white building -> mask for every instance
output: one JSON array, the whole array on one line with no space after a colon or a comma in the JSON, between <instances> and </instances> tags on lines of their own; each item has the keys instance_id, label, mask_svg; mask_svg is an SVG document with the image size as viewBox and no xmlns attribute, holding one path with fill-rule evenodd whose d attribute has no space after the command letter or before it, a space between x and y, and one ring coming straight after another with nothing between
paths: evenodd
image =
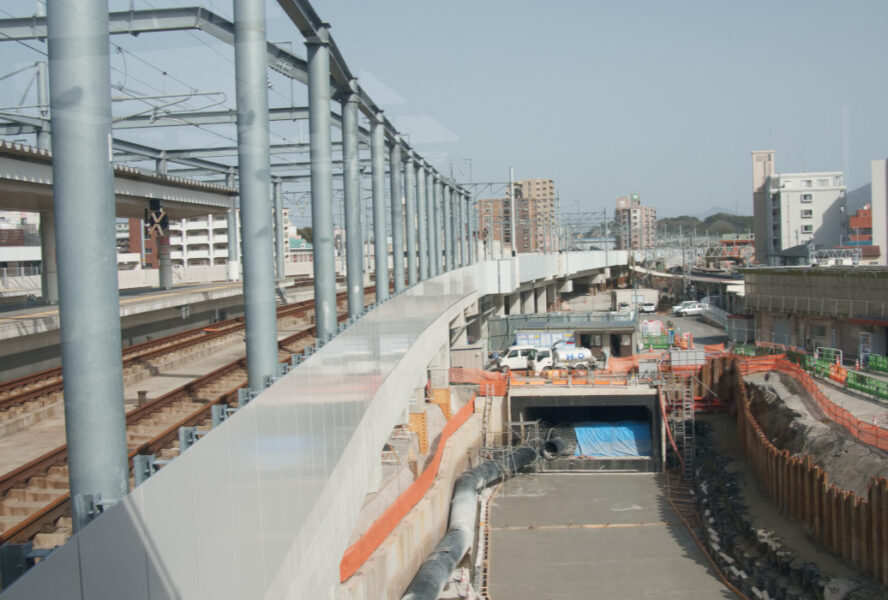
<instances>
[{"instance_id":1,"label":"white building","mask_svg":"<svg viewBox=\"0 0 888 600\"><path fill-rule=\"evenodd\" d=\"M223 215L208 215L170 222L170 258L173 266L209 266L228 263L228 229L227 216ZM290 235L289 208L283 207L284 240L288 240ZM240 231L238 227L238 244L241 245ZM240 218L238 210L237 218Z\"/></svg>"},{"instance_id":2,"label":"white building","mask_svg":"<svg viewBox=\"0 0 888 600\"><path fill-rule=\"evenodd\" d=\"M872 219L872 246L878 246L880 250L878 262L879 265L888 265L888 159L871 160L871 197Z\"/></svg>"},{"instance_id":3,"label":"white building","mask_svg":"<svg viewBox=\"0 0 888 600\"><path fill-rule=\"evenodd\" d=\"M765 185L768 203L757 203L754 207L755 213L756 240L763 239L767 263L775 264L775 255L784 250L813 242L817 245L832 247L841 245L847 233L844 206L845 189L842 172L821 172L813 173L768 174Z\"/></svg>"}]
</instances>

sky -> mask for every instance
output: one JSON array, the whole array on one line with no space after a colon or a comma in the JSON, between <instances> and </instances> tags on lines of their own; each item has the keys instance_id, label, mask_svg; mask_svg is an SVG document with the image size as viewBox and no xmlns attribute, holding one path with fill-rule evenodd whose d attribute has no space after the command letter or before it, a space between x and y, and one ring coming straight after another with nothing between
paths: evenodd
<instances>
[{"instance_id":1,"label":"sky","mask_svg":"<svg viewBox=\"0 0 888 600\"><path fill-rule=\"evenodd\" d=\"M332 25L332 36L358 81L420 153L460 182L504 182L513 166L516 179L542 177L555 179L564 213L613 210L615 197L639 192L643 203L656 207L659 216L702 215L719 208L751 215L751 151L775 149L777 172L842 170L849 190L870 182L870 160L888 157L888 113L885 109L888 2L881 0L747 2L571 0L546 3L506 0L429 2L422 0L313 0L315 11ZM142 112L145 104L123 97L202 91L175 108L234 107L233 49L199 32L112 37L111 58L116 116ZM169 148L234 144L234 130L161 129L140 132L135 141ZM268 38L305 57L304 41L275 0L267 0ZM0 44L0 76L33 63L45 45ZM269 103L273 106L306 105L305 87L270 73ZM36 94L27 69L0 82L0 106L9 107ZM194 5L194 0L110 0L112 10ZM271 142L307 140L307 124L275 123ZM17 0L0 5L0 16L32 15L34 2ZM231 0L203 0L200 4L231 19ZM304 202L305 192L288 192L288 200Z\"/></svg>"},{"instance_id":2,"label":"sky","mask_svg":"<svg viewBox=\"0 0 888 600\"><path fill-rule=\"evenodd\" d=\"M463 159L469 158L474 181L503 181L512 165L518 178L551 177L559 187L563 211L612 209L615 197L635 192L661 216L698 215L718 206L751 215L751 151L775 149L777 172L843 170L849 190L870 182L870 160L888 156L888 113L885 109L888 1L751 1L734 3L703 1L565 1L545 3L511 0L433 2L393 0L383 2L315 0L316 12L331 24L333 37L362 84L383 104L390 118L427 116L440 124L456 141L416 144L421 151L445 152L459 180L469 178Z\"/></svg>"}]
</instances>

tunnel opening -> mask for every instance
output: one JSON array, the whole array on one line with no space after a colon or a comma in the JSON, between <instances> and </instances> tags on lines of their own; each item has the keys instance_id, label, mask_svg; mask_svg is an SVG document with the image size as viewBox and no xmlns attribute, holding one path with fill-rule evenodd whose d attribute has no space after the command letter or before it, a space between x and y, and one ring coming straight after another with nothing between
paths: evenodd
<instances>
[{"instance_id":1,"label":"tunnel opening","mask_svg":"<svg viewBox=\"0 0 888 600\"><path fill-rule=\"evenodd\" d=\"M658 404L647 398L610 398L601 396L578 398L512 398L513 437L526 440L536 436L543 458L541 469L545 471L612 471L654 472L662 469L662 443L664 434Z\"/></svg>"}]
</instances>

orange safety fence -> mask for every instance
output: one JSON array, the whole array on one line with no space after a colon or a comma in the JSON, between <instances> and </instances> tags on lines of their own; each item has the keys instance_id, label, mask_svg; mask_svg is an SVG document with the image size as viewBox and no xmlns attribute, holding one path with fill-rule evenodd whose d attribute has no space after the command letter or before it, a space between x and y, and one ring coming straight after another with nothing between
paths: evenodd
<instances>
[{"instance_id":1,"label":"orange safety fence","mask_svg":"<svg viewBox=\"0 0 888 600\"><path fill-rule=\"evenodd\" d=\"M857 418L844 408L836 404L820 390L814 378L801 367L787 360L784 355L770 355L759 357L736 357L736 362L740 375L773 371L781 372L796 379L809 393L821 409L831 420L845 428L852 436L864 443L883 450L888 450L888 430L875 424L866 422ZM840 367L836 366L836 378L841 378Z\"/></svg>"},{"instance_id":2,"label":"orange safety fence","mask_svg":"<svg viewBox=\"0 0 888 600\"><path fill-rule=\"evenodd\" d=\"M359 569L395 528L407 514L424 496L433 484L436 478L447 440L474 413L474 397L464 406L445 424L433 459L422 473L388 508L364 533L355 543L346 550L340 564L340 581L345 582Z\"/></svg>"},{"instance_id":3,"label":"orange safety fence","mask_svg":"<svg viewBox=\"0 0 888 600\"><path fill-rule=\"evenodd\" d=\"M449 373L449 381L452 383L465 383L476 384L480 385L479 394L484 395L502 396L506 394L508 384L506 375L498 372L485 371L481 369L476 369L457 367L451 367Z\"/></svg>"},{"instance_id":4,"label":"orange safety fence","mask_svg":"<svg viewBox=\"0 0 888 600\"><path fill-rule=\"evenodd\" d=\"M719 354L725 351L725 343L719 343L721 344L704 345L704 350L706 354Z\"/></svg>"}]
</instances>

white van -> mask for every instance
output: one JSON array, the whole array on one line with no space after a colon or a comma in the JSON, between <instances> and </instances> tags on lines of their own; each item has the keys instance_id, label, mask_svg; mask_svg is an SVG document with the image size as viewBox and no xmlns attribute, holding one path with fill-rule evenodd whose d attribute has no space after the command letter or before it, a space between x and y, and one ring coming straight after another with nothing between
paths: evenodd
<instances>
[{"instance_id":1,"label":"white van","mask_svg":"<svg viewBox=\"0 0 888 600\"><path fill-rule=\"evenodd\" d=\"M529 345L518 345L510 347L502 354L497 358L497 368L505 374L511 370L523 370L528 368L528 363L533 360L536 354L537 348Z\"/></svg>"}]
</instances>

